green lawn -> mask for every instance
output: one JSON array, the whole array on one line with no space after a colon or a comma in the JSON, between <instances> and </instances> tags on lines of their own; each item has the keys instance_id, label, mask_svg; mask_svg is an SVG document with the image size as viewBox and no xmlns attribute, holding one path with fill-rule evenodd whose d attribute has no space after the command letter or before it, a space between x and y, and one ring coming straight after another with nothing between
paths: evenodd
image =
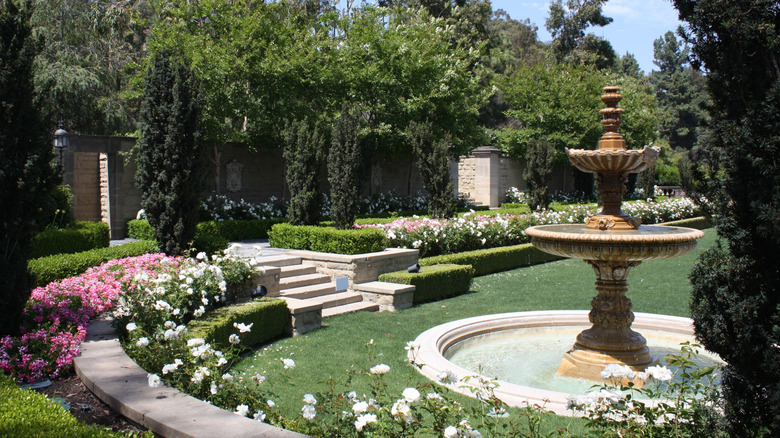
<instances>
[{"instance_id":1,"label":"green lawn","mask_svg":"<svg viewBox=\"0 0 780 438\"><path fill-rule=\"evenodd\" d=\"M426 304L398 312L360 313L327 318L324 328L299 337L282 339L267 346L246 357L235 367L251 376L258 372L269 377L262 387L276 394L276 401L287 415L299 417L303 394L325 391L328 377L342 378L353 365L363 370L379 363L386 363L393 370L386 377L391 393L400 393L406 387L428 382L407 366L404 345L425 330L449 321L480 315L516 311L572 309L588 309L594 293L595 275L591 267L580 260L568 259L476 278L469 293L454 298ZM688 275L698 255L715 243L715 230L708 229L694 252L678 258L645 262L633 269L629 277L629 297L633 302L635 311L689 317L688 305L690 290ZM367 381L359 376L343 391L367 392ZM548 427L555 429L570 424L570 418L550 417ZM282 370L281 357L295 359L296 367L291 370ZM373 338L378 357L368 359L366 345ZM581 428L582 421L573 421L574 428ZM464 397L463 403L476 403Z\"/></svg>"}]
</instances>

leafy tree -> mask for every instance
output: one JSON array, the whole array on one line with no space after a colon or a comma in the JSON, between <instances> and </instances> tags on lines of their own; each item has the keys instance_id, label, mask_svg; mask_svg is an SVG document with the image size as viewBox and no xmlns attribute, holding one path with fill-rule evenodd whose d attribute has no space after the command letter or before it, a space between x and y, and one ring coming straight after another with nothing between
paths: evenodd
<instances>
[{"instance_id":1,"label":"leafy tree","mask_svg":"<svg viewBox=\"0 0 780 438\"><path fill-rule=\"evenodd\" d=\"M780 165L777 159L780 139L780 37L774 29L780 18L780 9L774 0L712 1L674 0L681 18L688 24L683 38L692 46L693 65L706 68L706 85L712 100L710 129L715 133L703 147L703 152L709 161L709 179L706 193L716 212L716 224L721 244L703 254L691 274L693 289L691 304L697 337L707 349L720 355L726 363L722 383L726 403L725 412L729 436L780 436L780 275L780 266L776 259L780 246Z\"/></svg>"},{"instance_id":2,"label":"leafy tree","mask_svg":"<svg viewBox=\"0 0 780 438\"><path fill-rule=\"evenodd\" d=\"M553 0L549 7L549 16L546 22L546 27L553 37L552 54L557 62L595 65L598 69L612 68L616 59L616 55L609 42L593 34L586 34L586 29L591 26L605 26L612 22L612 18L603 15L602 6L608 0L566 0L565 5L563 0Z\"/></svg>"},{"instance_id":3,"label":"leafy tree","mask_svg":"<svg viewBox=\"0 0 780 438\"><path fill-rule=\"evenodd\" d=\"M549 184L556 159L556 149L543 138L542 139L534 140L529 143L526 156L526 167L523 173L523 177L526 183L530 197L529 206L535 210L543 210L548 208L550 201Z\"/></svg>"},{"instance_id":4,"label":"leafy tree","mask_svg":"<svg viewBox=\"0 0 780 438\"><path fill-rule=\"evenodd\" d=\"M446 137L440 140L435 140L432 132L433 124L428 121L422 123L414 122L410 123L407 134L414 150L417 162L417 166L423 180L423 184L430 196L428 213L437 218L445 218L454 217L456 210L456 205L454 197L454 187L449 172L450 145Z\"/></svg>"},{"instance_id":5,"label":"leafy tree","mask_svg":"<svg viewBox=\"0 0 780 438\"><path fill-rule=\"evenodd\" d=\"M316 225L320 219L322 196L320 190L320 170L324 148L324 139L319 128L313 125L307 120L290 122L286 127L283 133L285 141L283 156L286 162L286 180L291 196L288 212L288 220L291 225Z\"/></svg>"},{"instance_id":6,"label":"leafy tree","mask_svg":"<svg viewBox=\"0 0 780 438\"><path fill-rule=\"evenodd\" d=\"M360 184L358 171L362 163L360 139L361 115L356 108L343 105L341 114L336 118L334 123L328 161L328 178L331 188L331 217L337 228L346 229L353 227L358 205Z\"/></svg>"},{"instance_id":7,"label":"leafy tree","mask_svg":"<svg viewBox=\"0 0 780 438\"><path fill-rule=\"evenodd\" d=\"M49 214L48 207L58 179L52 162L53 158L51 146L46 135L47 131L40 122L39 112L34 104L33 63L38 48L29 24L31 10L18 7L15 1L7 0L0 2L0 156L0 206L0 279L0 335L17 334L20 326L21 313L29 297L33 283L27 270L27 264L31 241L41 222Z\"/></svg>"},{"instance_id":8,"label":"leafy tree","mask_svg":"<svg viewBox=\"0 0 780 438\"><path fill-rule=\"evenodd\" d=\"M132 132L136 130L140 100L131 82L132 72L145 56L146 30L152 13L147 0L33 0L34 8L32 19L35 34L43 37L44 45L35 62L35 82L44 118L51 130L61 117L66 120L69 131L93 134L111 134Z\"/></svg>"},{"instance_id":9,"label":"leafy tree","mask_svg":"<svg viewBox=\"0 0 780 438\"><path fill-rule=\"evenodd\" d=\"M667 32L662 38L654 40L654 62L660 70L651 72L650 79L656 89L656 96L659 108L659 130L662 138L666 139L673 148L693 149L697 141L700 129L707 119L705 106L708 102L705 87L705 76L700 72L692 68L688 62L689 48L684 44L679 43L673 32Z\"/></svg>"},{"instance_id":10,"label":"leafy tree","mask_svg":"<svg viewBox=\"0 0 780 438\"><path fill-rule=\"evenodd\" d=\"M626 54L618 59L616 68L618 72L622 74L636 79L640 79L644 78L644 73L641 69L636 59L633 54L627 52Z\"/></svg>"},{"instance_id":11,"label":"leafy tree","mask_svg":"<svg viewBox=\"0 0 780 438\"><path fill-rule=\"evenodd\" d=\"M199 189L202 175L199 171L200 143L200 105L197 83L183 57L170 52L161 52L155 55L150 71L147 74L141 116L140 137L136 146L137 162L136 184L143 194L141 204L162 250L168 255L180 255L187 249L195 235L199 202Z\"/></svg>"}]
</instances>

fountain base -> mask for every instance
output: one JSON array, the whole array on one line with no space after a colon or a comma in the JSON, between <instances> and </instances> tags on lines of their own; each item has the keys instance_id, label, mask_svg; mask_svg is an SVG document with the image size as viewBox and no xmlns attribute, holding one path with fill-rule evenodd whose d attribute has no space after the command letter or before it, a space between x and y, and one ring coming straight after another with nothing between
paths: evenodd
<instances>
[{"instance_id":1,"label":"fountain base","mask_svg":"<svg viewBox=\"0 0 780 438\"><path fill-rule=\"evenodd\" d=\"M564 354L556 374L564 376L587 379L599 383L603 382L601 374L606 365L613 364L627 365L636 372L641 372L650 366L656 365L659 361L650 352L646 345L642 350L624 351L615 351L609 352L593 350L576 343L572 349ZM642 380L634 380L635 387L640 387Z\"/></svg>"}]
</instances>

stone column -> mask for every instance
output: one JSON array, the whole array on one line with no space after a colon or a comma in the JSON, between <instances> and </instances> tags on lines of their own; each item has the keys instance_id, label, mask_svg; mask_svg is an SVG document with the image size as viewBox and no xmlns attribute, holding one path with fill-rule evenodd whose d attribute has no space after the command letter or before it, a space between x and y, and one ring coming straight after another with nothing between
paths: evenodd
<instances>
[{"instance_id":1,"label":"stone column","mask_svg":"<svg viewBox=\"0 0 780 438\"><path fill-rule=\"evenodd\" d=\"M472 153L475 158L475 171L474 180L475 191L473 195L475 201L479 204L486 205L492 208L499 208L499 185L500 179L499 158L501 151L497 148L490 146L482 146L473 150Z\"/></svg>"}]
</instances>

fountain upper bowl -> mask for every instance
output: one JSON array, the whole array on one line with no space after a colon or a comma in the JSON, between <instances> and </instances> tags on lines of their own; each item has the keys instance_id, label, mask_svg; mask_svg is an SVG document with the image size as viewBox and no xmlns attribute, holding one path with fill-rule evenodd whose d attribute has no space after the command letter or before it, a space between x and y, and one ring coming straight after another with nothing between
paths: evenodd
<instances>
[{"instance_id":1,"label":"fountain upper bowl","mask_svg":"<svg viewBox=\"0 0 780 438\"><path fill-rule=\"evenodd\" d=\"M669 258L679 256L689 252L696 247L696 240L704 236L703 231L683 227L648 225L639 226L636 230L605 230L589 229L583 224L564 224L560 225L543 225L531 227L525 230L526 235L532 238L533 245L543 251L564 257L571 257L589 260L637 261Z\"/></svg>"},{"instance_id":2,"label":"fountain upper bowl","mask_svg":"<svg viewBox=\"0 0 780 438\"><path fill-rule=\"evenodd\" d=\"M571 163L580 170L587 173L638 173L655 164L659 154L659 148L646 146L641 150L615 149L602 150L570 149L566 148L566 153Z\"/></svg>"}]
</instances>

